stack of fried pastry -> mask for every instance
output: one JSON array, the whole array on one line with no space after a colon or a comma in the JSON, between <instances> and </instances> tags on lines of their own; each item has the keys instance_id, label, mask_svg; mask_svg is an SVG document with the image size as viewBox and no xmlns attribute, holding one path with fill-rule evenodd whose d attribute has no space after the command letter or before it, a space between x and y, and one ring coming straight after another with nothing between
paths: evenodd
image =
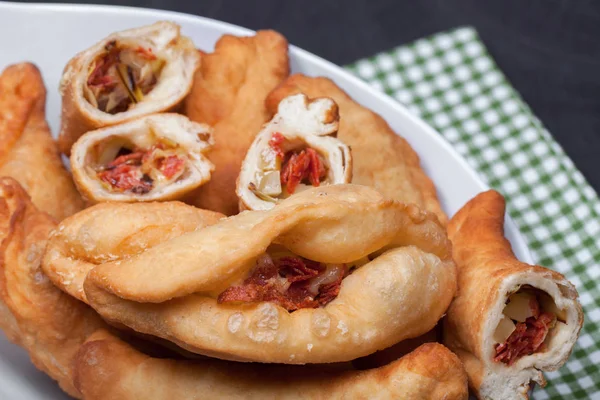
<instances>
[{"instance_id":1,"label":"stack of fried pastry","mask_svg":"<svg viewBox=\"0 0 600 400\"><path fill-rule=\"evenodd\" d=\"M420 166L418 155L380 116L356 103L329 79L290 76L286 40L274 31L262 31L251 37L222 36L211 54L196 50L175 23L163 22L114 34L75 56L67 65L61 85L63 108L58 145L51 137L44 115L45 90L38 70L28 63L8 67L0 77L0 135L6 138L0 152L0 325L8 339L28 350L33 364L57 381L66 393L78 399L324 398L467 399L469 385L478 398L526 398L531 380L543 384L541 371L554 370L565 362L577 338L583 320L575 288L558 273L517 262L502 234L503 200L497 193L482 194L470 202L449 223L437 199L435 188ZM70 156L73 180L61 163L58 149Z\"/></svg>"}]
</instances>

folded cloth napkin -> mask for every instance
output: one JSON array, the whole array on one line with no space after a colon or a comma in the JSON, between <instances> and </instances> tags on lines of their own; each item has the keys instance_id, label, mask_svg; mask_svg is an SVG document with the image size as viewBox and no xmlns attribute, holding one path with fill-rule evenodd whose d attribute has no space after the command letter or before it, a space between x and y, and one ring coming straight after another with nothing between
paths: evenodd
<instances>
[{"instance_id":1,"label":"folded cloth napkin","mask_svg":"<svg viewBox=\"0 0 600 400\"><path fill-rule=\"evenodd\" d=\"M505 195L509 212L526 240L535 262L563 273L578 288L585 315L585 323L579 340L568 362L558 371L546 374L549 385L534 392L534 399L588 399L600 393L600 289L596 283L600 276L600 202L597 195L568 157L497 67L473 28L463 27L437 34L357 62L347 68L376 88L385 91L433 126L469 163L490 185Z\"/></svg>"}]
</instances>

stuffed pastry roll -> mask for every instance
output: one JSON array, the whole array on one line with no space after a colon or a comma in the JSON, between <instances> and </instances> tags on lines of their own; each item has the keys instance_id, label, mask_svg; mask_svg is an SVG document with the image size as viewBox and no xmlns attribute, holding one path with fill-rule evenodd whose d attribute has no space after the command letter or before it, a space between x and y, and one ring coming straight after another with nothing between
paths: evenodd
<instances>
[{"instance_id":1,"label":"stuffed pastry roll","mask_svg":"<svg viewBox=\"0 0 600 400\"><path fill-rule=\"evenodd\" d=\"M193 75L199 64L200 55L189 38L180 35L180 28L176 23L162 21L151 25L114 33L88 49L83 51L70 60L65 68L60 87L62 102L61 128L59 136L59 145L62 152L69 155L73 144L81 135L88 131L125 122L141 116L170 110L177 106L191 90Z\"/></svg>"},{"instance_id":2,"label":"stuffed pastry roll","mask_svg":"<svg viewBox=\"0 0 600 400\"><path fill-rule=\"evenodd\" d=\"M185 113L191 120L211 125L214 129L215 146L208 157L215 166L212 180L184 200L200 208L214 210L228 215L237 214L239 201L236 195L236 181L240 172L241 164L254 138L269 118L264 101L269 92L284 80L289 75L288 43L282 35L273 31L259 31L252 37L238 37L226 34L217 41L214 53L203 55L202 63L195 76L193 88L185 103Z\"/></svg>"},{"instance_id":3,"label":"stuffed pastry roll","mask_svg":"<svg viewBox=\"0 0 600 400\"><path fill-rule=\"evenodd\" d=\"M383 367L366 371L333 371L323 366L300 367L294 366L251 365L214 360L190 361L153 358L137 350L125 342L105 331L98 331L81 347L74 365L76 384L87 400L99 400L110 399L129 400L147 398L157 400L210 398L215 399L249 399L253 400L272 399L290 400L295 399L317 400L326 399L398 399L426 400L431 399L466 400L468 393L465 373L458 358L441 344L426 344L402 358Z\"/></svg>"},{"instance_id":4,"label":"stuffed pastry roll","mask_svg":"<svg viewBox=\"0 0 600 400\"><path fill-rule=\"evenodd\" d=\"M180 198L194 190L208 181L214 168L211 162L204 155L212 145L211 128L206 125L192 122L182 115L174 114L158 114L144 117L122 124L86 133L72 146L71 165L74 179L81 194L91 202L114 201L132 202L137 201L162 201Z\"/></svg>"},{"instance_id":5,"label":"stuffed pastry roll","mask_svg":"<svg viewBox=\"0 0 600 400\"><path fill-rule=\"evenodd\" d=\"M453 245L453 256L458 268L458 294L448 311L444 332L445 342L462 360L468 373L470 386L480 399L527 399L531 381L545 385L542 372L556 370L564 364L572 350L583 323L583 316L576 289L563 275L543 267L522 263L515 258L509 242L504 238L503 231L505 204L503 197L495 191L489 191L480 194L466 204L451 220L448 227L448 233Z\"/></svg>"},{"instance_id":6,"label":"stuffed pastry roll","mask_svg":"<svg viewBox=\"0 0 600 400\"><path fill-rule=\"evenodd\" d=\"M243 162L237 185L237 194L240 199L240 209L267 210L275 206L279 201L307 188L335 184L350 183L352 171L350 148L335 137L338 127L338 118L337 105L331 99L325 98L308 99L303 93L284 98L279 104L278 112L255 138Z\"/></svg>"},{"instance_id":7,"label":"stuffed pastry roll","mask_svg":"<svg viewBox=\"0 0 600 400\"><path fill-rule=\"evenodd\" d=\"M369 187L350 185L332 185L307 190L289 198L270 211L248 211L201 229L170 239L131 257L97 265L87 275L84 286L87 301L108 321L174 342L188 351L229 360L287 363L293 364L343 362L372 353L403 340L418 336L432 329L445 312L455 292L455 269L445 231L434 215L420 211L417 207L383 199L379 193ZM86 253L76 255L67 247L61 257L85 261ZM88 240L85 234L77 240Z\"/></svg>"},{"instance_id":8,"label":"stuffed pastry roll","mask_svg":"<svg viewBox=\"0 0 600 400\"><path fill-rule=\"evenodd\" d=\"M63 165L58 149L45 119L46 90L40 72L33 64L24 63L8 66L0 76L0 137L2 141L0 148L0 176L9 176L17 180L29 194L37 208L46 212L59 221L83 208L84 204L74 185L70 175Z\"/></svg>"},{"instance_id":9,"label":"stuffed pastry roll","mask_svg":"<svg viewBox=\"0 0 600 400\"><path fill-rule=\"evenodd\" d=\"M438 200L434 184L421 167L419 157L406 140L395 133L383 118L374 112L358 103L350 97L331 80L321 77L314 78L296 73L270 93L266 100L267 108L273 116L276 112L280 101L292 94L303 93L311 98L320 97L328 97L335 101L339 108L340 120L337 138L352 149L352 183L374 187L387 198L407 203L413 203L425 210L435 213L444 225L448 220Z\"/></svg>"},{"instance_id":10,"label":"stuffed pastry roll","mask_svg":"<svg viewBox=\"0 0 600 400\"><path fill-rule=\"evenodd\" d=\"M3 329L8 329L6 336L27 351L34 365L59 383L62 389L74 397L81 398L80 394L74 386L71 366L75 355L81 345L91 333L106 326L99 317L87 306L57 289L41 270L41 259L49 234L57 225L46 213L37 210L26 193L16 181L10 178L0 178L0 253L2 260L0 264L0 303L5 312L10 313L10 321L2 321L0 325Z\"/></svg>"}]
</instances>

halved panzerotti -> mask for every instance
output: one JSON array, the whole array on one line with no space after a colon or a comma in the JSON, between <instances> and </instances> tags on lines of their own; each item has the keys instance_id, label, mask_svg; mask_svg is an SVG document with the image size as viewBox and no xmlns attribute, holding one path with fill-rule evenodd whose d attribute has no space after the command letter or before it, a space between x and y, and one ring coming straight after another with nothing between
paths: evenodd
<instances>
[{"instance_id":1,"label":"halved panzerotti","mask_svg":"<svg viewBox=\"0 0 600 400\"><path fill-rule=\"evenodd\" d=\"M508 241L503 234L505 203L503 197L494 190L480 194L466 204L451 220L448 227L448 234L453 246L453 255L458 271L458 295L453 301L448 311L444 331L444 343L461 358L469 377L469 384L481 399L526 399L532 382L545 385L542 371L554 371L561 367L570 355L583 323L583 315L576 288L561 274L540 266L526 264L517 260Z\"/></svg>"},{"instance_id":2,"label":"halved panzerotti","mask_svg":"<svg viewBox=\"0 0 600 400\"><path fill-rule=\"evenodd\" d=\"M240 200L240 209L268 210L284 199L298 192L314 187L337 184L349 183L352 176L352 161L350 148L336 137L339 119L338 108L334 101L328 98L309 99L303 94L296 94L283 99L279 104L277 114L265 125L252 144L243 162L237 185L236 192Z\"/></svg>"},{"instance_id":3,"label":"halved panzerotti","mask_svg":"<svg viewBox=\"0 0 600 400\"><path fill-rule=\"evenodd\" d=\"M80 193L91 202L114 201L160 201L178 199L209 181L214 166L204 155L212 146L211 128L207 125L193 122L183 115L166 113L143 117L130 122L86 133L73 146L71 156L71 166L75 182Z\"/></svg>"},{"instance_id":4,"label":"halved panzerotti","mask_svg":"<svg viewBox=\"0 0 600 400\"><path fill-rule=\"evenodd\" d=\"M194 73L199 65L200 55L190 39L180 35L180 26L174 23L162 21L151 25L115 33L71 59L65 68L60 87L62 98L61 126L58 143L62 152L69 155L73 144L81 135L88 131L125 122L144 115L171 110L181 102L191 89Z\"/></svg>"}]
</instances>

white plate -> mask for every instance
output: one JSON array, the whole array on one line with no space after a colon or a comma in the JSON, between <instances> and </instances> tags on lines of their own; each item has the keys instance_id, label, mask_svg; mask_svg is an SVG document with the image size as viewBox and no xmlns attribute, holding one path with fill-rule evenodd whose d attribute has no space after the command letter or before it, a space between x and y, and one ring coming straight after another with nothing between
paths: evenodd
<instances>
[{"instance_id":1,"label":"white plate","mask_svg":"<svg viewBox=\"0 0 600 400\"><path fill-rule=\"evenodd\" d=\"M190 36L198 47L204 50L211 50L219 37L226 33L241 35L252 34L250 30L210 19L171 12L118 7L77 5L59 5L0 3L0 69L4 69L7 65L23 61L32 61L40 67L48 89L47 117L54 133L59 127L60 98L57 89L63 67L74 54L90 46L112 32L152 23L158 20L171 20L181 25L183 34ZM396 132L404 136L420 155L423 166L437 186L439 195L446 212L451 215L473 196L488 188L478 176L439 134L397 102L375 90L339 67L292 45L290 50L292 71L315 76L326 76L332 79L357 101L381 114ZM68 399L51 380L32 366L25 352L8 342L0 332L0 399ZM512 221L507 221L506 232L518 256L525 261L531 261L526 245Z\"/></svg>"}]
</instances>

